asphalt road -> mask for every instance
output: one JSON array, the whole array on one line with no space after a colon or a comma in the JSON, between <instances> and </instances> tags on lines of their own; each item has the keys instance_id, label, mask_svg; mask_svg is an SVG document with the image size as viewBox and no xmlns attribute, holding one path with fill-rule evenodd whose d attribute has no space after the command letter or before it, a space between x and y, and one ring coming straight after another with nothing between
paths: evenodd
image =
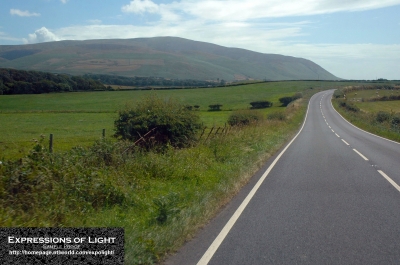
<instances>
[{"instance_id":1,"label":"asphalt road","mask_svg":"<svg viewBox=\"0 0 400 265\"><path fill-rule=\"evenodd\" d=\"M400 144L386 140L359 130L344 120L333 108L330 101L333 91L325 91L314 95L310 101L307 117L303 128L294 140L264 166L241 191L194 239L189 242L177 253L166 260L165 264L230 264L400 264L400 186Z\"/></svg>"}]
</instances>

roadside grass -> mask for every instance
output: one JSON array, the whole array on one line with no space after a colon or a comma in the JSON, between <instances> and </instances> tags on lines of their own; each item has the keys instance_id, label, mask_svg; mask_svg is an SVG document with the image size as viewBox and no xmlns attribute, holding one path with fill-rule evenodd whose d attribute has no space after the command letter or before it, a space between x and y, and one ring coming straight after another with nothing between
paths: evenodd
<instances>
[{"instance_id":1,"label":"roadside grass","mask_svg":"<svg viewBox=\"0 0 400 265\"><path fill-rule=\"evenodd\" d=\"M364 130L369 132L394 141L400 142L400 128L394 128L390 121L382 122L377 122L377 117L378 113L383 111L387 112L390 116L400 116L400 101L395 101L365 102L351 102L361 110L357 112L349 111L348 112L345 108L339 107L339 100L333 99L332 103L336 110L347 120L356 126Z\"/></svg>"}]
</instances>

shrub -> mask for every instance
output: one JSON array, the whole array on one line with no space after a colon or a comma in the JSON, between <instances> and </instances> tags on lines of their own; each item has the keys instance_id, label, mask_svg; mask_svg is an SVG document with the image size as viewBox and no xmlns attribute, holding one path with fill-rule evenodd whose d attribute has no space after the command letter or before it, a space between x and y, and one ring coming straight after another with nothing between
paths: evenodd
<instances>
[{"instance_id":1,"label":"shrub","mask_svg":"<svg viewBox=\"0 0 400 265\"><path fill-rule=\"evenodd\" d=\"M219 109L223 106L220 104L211 104L213 105L209 105L209 111L219 111L222 109Z\"/></svg>"},{"instance_id":2,"label":"shrub","mask_svg":"<svg viewBox=\"0 0 400 265\"><path fill-rule=\"evenodd\" d=\"M251 107L252 105L251 109L261 109L265 108L272 107L273 103L269 101L253 101L255 102L250 102Z\"/></svg>"},{"instance_id":3,"label":"shrub","mask_svg":"<svg viewBox=\"0 0 400 265\"><path fill-rule=\"evenodd\" d=\"M252 109L263 109L267 108L272 107L272 102L265 100L259 100L261 101L256 101L250 102L251 108Z\"/></svg>"},{"instance_id":4,"label":"shrub","mask_svg":"<svg viewBox=\"0 0 400 265\"><path fill-rule=\"evenodd\" d=\"M133 108L128 108L119 112L119 116L115 122L115 137L126 140L135 141L142 139L143 146L151 147L169 144L175 147L182 147L187 145L195 139L196 134L201 127L200 118L196 113L187 109L184 105L172 100L163 100L155 96L151 96L138 104ZM150 136L146 138L144 136L150 132Z\"/></svg>"},{"instance_id":5,"label":"shrub","mask_svg":"<svg viewBox=\"0 0 400 265\"><path fill-rule=\"evenodd\" d=\"M399 128L400 126L400 116L394 116L393 118L392 116L391 124L393 128Z\"/></svg>"},{"instance_id":6,"label":"shrub","mask_svg":"<svg viewBox=\"0 0 400 265\"><path fill-rule=\"evenodd\" d=\"M261 113L257 111L245 110L238 110L240 111L235 111L229 116L228 120L228 124L232 126L247 125L251 123L259 121L263 119L263 117Z\"/></svg>"},{"instance_id":7,"label":"shrub","mask_svg":"<svg viewBox=\"0 0 400 265\"><path fill-rule=\"evenodd\" d=\"M358 112L360 109L356 106L354 104L348 103L347 102L342 100L343 101L339 101L339 106L346 109L346 110L354 112Z\"/></svg>"},{"instance_id":8,"label":"shrub","mask_svg":"<svg viewBox=\"0 0 400 265\"><path fill-rule=\"evenodd\" d=\"M335 90L333 96L335 98L344 98L344 94L342 90Z\"/></svg>"},{"instance_id":9,"label":"shrub","mask_svg":"<svg viewBox=\"0 0 400 265\"><path fill-rule=\"evenodd\" d=\"M281 97L283 98L279 98L279 100L282 104L282 106L287 106L291 101L292 103L293 99L292 97Z\"/></svg>"},{"instance_id":10,"label":"shrub","mask_svg":"<svg viewBox=\"0 0 400 265\"><path fill-rule=\"evenodd\" d=\"M376 115L376 121L379 121L377 122L382 123L389 120L391 116L390 113L383 111L379 111Z\"/></svg>"}]
</instances>

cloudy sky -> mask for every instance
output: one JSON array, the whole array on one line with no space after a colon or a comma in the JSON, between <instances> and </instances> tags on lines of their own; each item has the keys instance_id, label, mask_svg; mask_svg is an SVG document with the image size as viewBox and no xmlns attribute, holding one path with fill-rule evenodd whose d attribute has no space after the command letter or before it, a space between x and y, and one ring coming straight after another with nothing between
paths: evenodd
<instances>
[{"instance_id":1,"label":"cloudy sky","mask_svg":"<svg viewBox=\"0 0 400 265\"><path fill-rule=\"evenodd\" d=\"M1 0L0 19L0 45L26 44L50 41L167 36L174 36L218 44L223 46L243 48L264 53L273 53L305 58L315 62L338 77L349 79L372 79L381 78L400 80L400 0L219 0L174 0Z\"/></svg>"}]
</instances>

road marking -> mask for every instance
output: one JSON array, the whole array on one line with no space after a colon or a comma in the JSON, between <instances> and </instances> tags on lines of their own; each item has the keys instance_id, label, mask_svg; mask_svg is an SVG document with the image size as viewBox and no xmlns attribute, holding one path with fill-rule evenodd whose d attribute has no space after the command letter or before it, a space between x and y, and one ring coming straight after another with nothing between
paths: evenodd
<instances>
[{"instance_id":1,"label":"road marking","mask_svg":"<svg viewBox=\"0 0 400 265\"><path fill-rule=\"evenodd\" d=\"M299 131L289 143L275 159L258 181L232 216L221 231L207 250L197 264L198 265L206 265L211 259L229 232L244 210L263 182L278 161L281 157L302 131L305 125L307 119L310 106L311 98L309 102L305 119L301 128Z\"/></svg>"},{"instance_id":2,"label":"road marking","mask_svg":"<svg viewBox=\"0 0 400 265\"><path fill-rule=\"evenodd\" d=\"M347 145L349 145L344 139L340 139Z\"/></svg>"},{"instance_id":3,"label":"road marking","mask_svg":"<svg viewBox=\"0 0 400 265\"><path fill-rule=\"evenodd\" d=\"M332 129L330 130L334 133L336 132Z\"/></svg>"},{"instance_id":4,"label":"road marking","mask_svg":"<svg viewBox=\"0 0 400 265\"><path fill-rule=\"evenodd\" d=\"M336 132L335 134L336 136L340 138L340 137Z\"/></svg>"},{"instance_id":5,"label":"road marking","mask_svg":"<svg viewBox=\"0 0 400 265\"><path fill-rule=\"evenodd\" d=\"M380 170L376 170L390 183L400 192L400 186L396 183L388 176L382 171Z\"/></svg>"},{"instance_id":6,"label":"road marking","mask_svg":"<svg viewBox=\"0 0 400 265\"><path fill-rule=\"evenodd\" d=\"M365 157L365 156L355 149L353 149L356 153L360 155L364 160L368 161L369 159Z\"/></svg>"},{"instance_id":7,"label":"road marking","mask_svg":"<svg viewBox=\"0 0 400 265\"><path fill-rule=\"evenodd\" d=\"M331 128L331 126L328 127Z\"/></svg>"}]
</instances>

